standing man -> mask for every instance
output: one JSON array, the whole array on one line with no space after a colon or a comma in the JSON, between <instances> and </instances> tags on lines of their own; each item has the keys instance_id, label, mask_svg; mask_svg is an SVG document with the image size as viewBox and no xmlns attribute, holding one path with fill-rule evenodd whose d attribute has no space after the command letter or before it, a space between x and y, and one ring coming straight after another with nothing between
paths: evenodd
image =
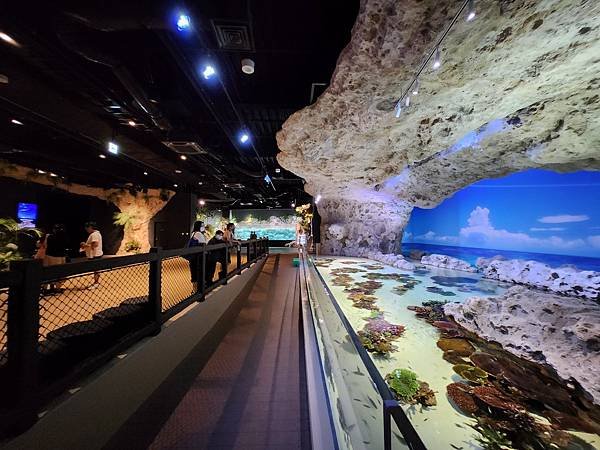
<instances>
[{"instance_id":1,"label":"standing man","mask_svg":"<svg viewBox=\"0 0 600 450\"><path fill-rule=\"evenodd\" d=\"M88 237L87 241L80 244L80 252L85 252L86 257L89 259L100 259L103 255L102 242L102 238L101 234L98 230L95 222L88 222L84 224L87 234L88 232ZM94 282L90 289L95 289L99 287L100 272L94 272Z\"/></svg>"},{"instance_id":2,"label":"standing man","mask_svg":"<svg viewBox=\"0 0 600 450\"><path fill-rule=\"evenodd\" d=\"M205 275L207 285L211 286L215 272L217 262L221 263L221 270L219 273L219 279L224 279L226 266L225 255L225 247L207 252L206 273L206 277ZM223 238L223 231L217 230L214 237L208 241L207 246L224 243Z\"/></svg>"}]
</instances>

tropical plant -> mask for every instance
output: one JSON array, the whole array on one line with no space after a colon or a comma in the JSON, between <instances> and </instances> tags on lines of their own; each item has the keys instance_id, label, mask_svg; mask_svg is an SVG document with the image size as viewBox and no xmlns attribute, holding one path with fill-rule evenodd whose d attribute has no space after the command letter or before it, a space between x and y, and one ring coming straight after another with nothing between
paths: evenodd
<instances>
[{"instance_id":1,"label":"tropical plant","mask_svg":"<svg viewBox=\"0 0 600 450\"><path fill-rule=\"evenodd\" d=\"M113 218L113 223L118 226L122 226L126 229L133 227L140 217L139 212L134 210L135 211L122 211L114 213Z\"/></svg>"},{"instance_id":2,"label":"tropical plant","mask_svg":"<svg viewBox=\"0 0 600 450\"><path fill-rule=\"evenodd\" d=\"M300 225L306 232L310 231L311 221L312 223L313 213L311 208L311 204L305 204L295 208L296 215L301 218Z\"/></svg>"},{"instance_id":3,"label":"tropical plant","mask_svg":"<svg viewBox=\"0 0 600 450\"><path fill-rule=\"evenodd\" d=\"M127 242L126 243L124 249L126 252L131 253L136 253L134 254L140 253L142 247L140 242L136 240L131 240Z\"/></svg>"},{"instance_id":4,"label":"tropical plant","mask_svg":"<svg viewBox=\"0 0 600 450\"><path fill-rule=\"evenodd\" d=\"M0 270L5 270L8 268L10 261L18 260L23 258L19 251L18 244L19 238L22 236L27 236L33 239L39 239L42 235L41 229L33 228L28 228L20 229L17 220L10 218L0 218Z\"/></svg>"}]
</instances>

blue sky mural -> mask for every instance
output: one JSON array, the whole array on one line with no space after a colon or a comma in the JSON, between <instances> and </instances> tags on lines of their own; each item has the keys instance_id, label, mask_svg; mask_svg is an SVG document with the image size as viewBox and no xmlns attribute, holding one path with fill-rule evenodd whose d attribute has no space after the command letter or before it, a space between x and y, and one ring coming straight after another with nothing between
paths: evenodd
<instances>
[{"instance_id":1,"label":"blue sky mural","mask_svg":"<svg viewBox=\"0 0 600 450\"><path fill-rule=\"evenodd\" d=\"M415 208L405 232L403 242L440 245L592 257L600 257L600 172L587 171L565 174L542 170L527 170L503 178L483 180L464 189L431 210Z\"/></svg>"}]
</instances>

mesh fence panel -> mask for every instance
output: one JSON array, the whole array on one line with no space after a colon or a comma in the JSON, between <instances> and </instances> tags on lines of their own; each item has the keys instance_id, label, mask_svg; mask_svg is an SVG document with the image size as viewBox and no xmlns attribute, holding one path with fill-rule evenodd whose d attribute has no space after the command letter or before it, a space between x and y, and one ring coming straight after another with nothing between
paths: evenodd
<instances>
[{"instance_id":1,"label":"mesh fence panel","mask_svg":"<svg viewBox=\"0 0 600 450\"><path fill-rule=\"evenodd\" d=\"M8 289L0 289L0 367L4 366L8 360L7 349L8 337L7 339L8 328L7 330L8 318L8 303L9 293Z\"/></svg>"},{"instance_id":2,"label":"mesh fence panel","mask_svg":"<svg viewBox=\"0 0 600 450\"><path fill-rule=\"evenodd\" d=\"M148 298L149 263L143 263L110 270L78 275L59 280L42 287L39 304L40 310L39 345L40 354L47 355L58 350L65 349L79 345L84 348L88 343L91 352L94 343L101 343L103 333L114 332L118 327L120 334L127 332L127 320L139 314ZM95 276L99 276L97 285L95 283Z\"/></svg>"},{"instance_id":3,"label":"mesh fence panel","mask_svg":"<svg viewBox=\"0 0 600 450\"><path fill-rule=\"evenodd\" d=\"M196 293L191 280L191 267L193 268L195 263L188 261L188 259L181 257L173 257L162 260L161 273L162 312L166 311ZM201 283L200 262L196 268L198 272L198 283ZM199 262L202 257L198 257Z\"/></svg>"}]
</instances>

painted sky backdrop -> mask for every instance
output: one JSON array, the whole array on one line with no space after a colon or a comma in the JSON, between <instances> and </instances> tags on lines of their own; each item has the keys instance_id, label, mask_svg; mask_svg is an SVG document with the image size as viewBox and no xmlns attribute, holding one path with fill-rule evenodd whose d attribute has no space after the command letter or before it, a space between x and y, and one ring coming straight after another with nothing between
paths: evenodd
<instances>
[{"instance_id":1,"label":"painted sky backdrop","mask_svg":"<svg viewBox=\"0 0 600 450\"><path fill-rule=\"evenodd\" d=\"M433 209L414 209L404 235L403 242L472 247L503 250L600 257L600 172L586 171L564 174L543 170L528 170L501 178L483 180L460 191Z\"/></svg>"}]
</instances>

